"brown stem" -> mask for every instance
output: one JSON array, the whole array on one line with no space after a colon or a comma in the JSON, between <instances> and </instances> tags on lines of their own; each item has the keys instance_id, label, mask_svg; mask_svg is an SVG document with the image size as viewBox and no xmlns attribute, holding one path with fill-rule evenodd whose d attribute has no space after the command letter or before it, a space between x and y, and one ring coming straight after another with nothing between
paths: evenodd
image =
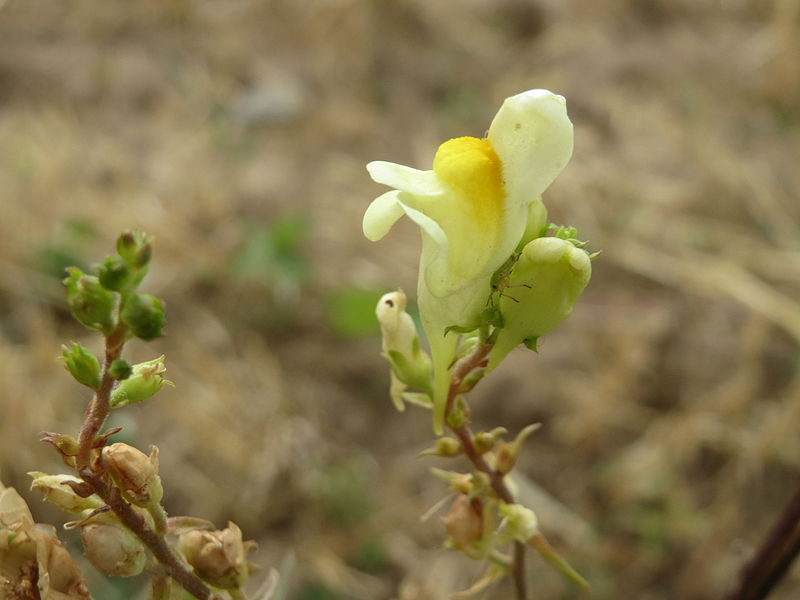
<instances>
[{"instance_id":1,"label":"brown stem","mask_svg":"<svg viewBox=\"0 0 800 600\"><path fill-rule=\"evenodd\" d=\"M725 600L763 600L786 573L789 567L800 552L800 488L791 499L762 543L754 558L743 568L738 588L727 596Z\"/></svg>"},{"instance_id":2,"label":"brown stem","mask_svg":"<svg viewBox=\"0 0 800 600\"><path fill-rule=\"evenodd\" d=\"M167 543L165 538L157 534L149 528L144 518L129 504L122 498L117 489L106 484L102 478L95 475L90 469L79 472L83 480L91 486L94 491L111 509L126 527L135 534L150 551L159 563L166 567L170 576L180 584L186 591L199 600L211 600L216 597L209 587L196 576L190 569L172 550Z\"/></svg>"},{"instance_id":3,"label":"brown stem","mask_svg":"<svg viewBox=\"0 0 800 600\"><path fill-rule=\"evenodd\" d=\"M111 509L128 529L135 534L150 551L159 563L165 567L169 576L179 583L187 592L200 600L211 600L217 597L207 585L195 575L187 565L172 550L165 539L166 519L163 509L155 510L154 519L157 531L150 528L144 518L129 504L122 497L118 489L107 484L101 473L96 472L91 460L92 456L91 452L98 434L110 412L110 397L114 379L109 372L111 364L121 355L127 333L126 327L120 324L114 331L106 336L105 353L100 384L96 390L95 394L87 409L79 435L79 447L76 459L76 468L80 476Z\"/></svg>"},{"instance_id":4,"label":"brown stem","mask_svg":"<svg viewBox=\"0 0 800 600\"><path fill-rule=\"evenodd\" d=\"M503 475L491 467L480 452L474 447L472 430L466 425L451 425L448 418L458 395L463 379L474 369L485 366L488 354L492 348L491 344L480 343L472 353L457 362L453 367L450 386L445 411L445 420L451 430L459 440L463 452L476 469L488 475L491 486L497 496L505 502L511 504L515 503L515 499L504 482ZM524 566L525 562L525 545L519 542L515 542L511 571L515 587L517 600L527 600L527 589Z\"/></svg>"},{"instance_id":5,"label":"brown stem","mask_svg":"<svg viewBox=\"0 0 800 600\"><path fill-rule=\"evenodd\" d=\"M79 449L76 458L76 467L79 471L88 468L91 458L91 451L95 438L102 427L110 411L110 395L115 379L108 373L112 362L120 357L124 344L127 331L121 323L113 332L106 337L105 353L100 384L96 390L94 396L87 409L79 435Z\"/></svg>"}]
</instances>

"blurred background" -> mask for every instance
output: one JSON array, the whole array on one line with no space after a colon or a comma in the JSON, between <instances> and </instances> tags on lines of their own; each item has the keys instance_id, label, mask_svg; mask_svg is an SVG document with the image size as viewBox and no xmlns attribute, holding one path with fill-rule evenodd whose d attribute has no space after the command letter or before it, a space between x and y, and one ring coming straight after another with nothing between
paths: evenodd
<instances>
[{"instance_id":1,"label":"blurred background","mask_svg":"<svg viewBox=\"0 0 800 600\"><path fill-rule=\"evenodd\" d=\"M419 243L415 226L402 221L382 243L372 244L361 235L361 214L383 188L369 181L363 164L379 158L428 169L438 144L451 137L483 134L504 97L532 88L544 87L566 96L576 135L574 159L544 197L553 222L575 225L593 250L602 249L591 284L569 321L542 341L539 354L518 350L472 394L475 427L544 425L529 441L518 468L522 499L538 512L544 533L593 584L595 599L719 599L800 481L800 202L800 0L188 0L94 1L6 0L0 12L0 477L26 495L40 520L66 521L28 491L30 470L63 471L55 453L37 441L40 430L77 432L87 397L57 361L60 344L75 339L98 351L99 339L70 319L60 281L65 266L99 262L125 227L143 229L156 237L154 265L142 290L166 298L169 335L151 344L130 343L127 357L142 361L164 353L173 387L118 416L124 442L159 445L168 511L213 519L221 528L230 518L261 545L256 561L284 572L290 600L439 600L477 580L481 566L440 548L445 533L437 515L422 524L420 516L447 493L427 469L456 462L415 458L432 438L428 413L394 413L372 309L379 295L398 286L414 291ZM532 555L528 569L535 598L576 598L580 595ZM95 598L133 598L142 581L92 581ZM800 569L797 564L773 598L800 598ZM510 588L501 583L481 597L510 598Z\"/></svg>"}]
</instances>

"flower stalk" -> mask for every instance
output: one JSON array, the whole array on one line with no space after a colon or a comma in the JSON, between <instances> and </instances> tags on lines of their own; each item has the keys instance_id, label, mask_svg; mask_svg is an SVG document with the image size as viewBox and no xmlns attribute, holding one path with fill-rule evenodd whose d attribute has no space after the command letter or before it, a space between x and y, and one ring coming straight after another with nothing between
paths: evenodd
<instances>
[{"instance_id":1,"label":"flower stalk","mask_svg":"<svg viewBox=\"0 0 800 600\"><path fill-rule=\"evenodd\" d=\"M373 241L380 240L403 214L420 227L422 240L417 296L420 320L429 344L430 356L419 350L416 328L404 310L406 297L400 291L385 295L376 309L382 327L384 355L392 366L391 397L399 411L408 403L431 409L437 442L420 454L452 458L464 455L473 467L473 473L433 470L457 495L444 522L448 534L447 545L471 558L488 562L491 566L473 586L453 597L473 596L507 573L513 577L517 600L526 600L525 553L529 546L571 581L583 587L587 583L557 555L539 530L535 512L517 503L507 481L524 441L539 425L526 426L512 442L501 439L508 432L501 427L472 434L466 395L515 348L522 345L536 351L538 340L566 319L591 278L591 258L573 228L549 225L541 195L569 161L572 151L572 129L564 98L545 90L531 90L506 99L491 124L485 138L459 137L440 144L429 172L382 161L369 162L367 169L373 180L394 189L374 199L363 217L364 236ZM513 544L513 557L498 561L501 545ZM454 437L442 437L447 427Z\"/></svg>"}]
</instances>

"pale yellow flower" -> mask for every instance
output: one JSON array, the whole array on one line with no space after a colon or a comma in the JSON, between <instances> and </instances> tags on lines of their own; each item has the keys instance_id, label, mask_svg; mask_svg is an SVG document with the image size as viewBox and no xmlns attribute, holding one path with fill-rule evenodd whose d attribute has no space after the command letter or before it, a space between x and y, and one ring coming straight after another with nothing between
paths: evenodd
<instances>
[{"instance_id":1,"label":"pale yellow flower","mask_svg":"<svg viewBox=\"0 0 800 600\"><path fill-rule=\"evenodd\" d=\"M492 122L486 138L461 137L444 142L436 153L432 170L424 171L388 162L371 162L366 166L373 180L394 188L373 201L364 216L363 227L366 237L374 241L381 239L402 215L408 215L421 229L423 239L418 286L418 300L421 318L430 344L434 367L434 428L441 433L450 369L458 336L445 333L450 325L465 328L477 327L480 314L487 304L491 290L490 281L493 274L512 254L526 232L529 216L542 214L540 196L565 166L572 154L573 136L564 98L545 90L531 90L506 99Z\"/></svg>"}]
</instances>

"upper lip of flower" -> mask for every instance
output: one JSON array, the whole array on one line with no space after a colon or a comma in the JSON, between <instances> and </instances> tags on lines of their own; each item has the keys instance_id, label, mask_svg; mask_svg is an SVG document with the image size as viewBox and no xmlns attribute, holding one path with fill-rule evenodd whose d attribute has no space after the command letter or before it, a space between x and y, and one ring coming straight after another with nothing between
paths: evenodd
<instances>
[{"instance_id":1,"label":"upper lip of flower","mask_svg":"<svg viewBox=\"0 0 800 600\"><path fill-rule=\"evenodd\" d=\"M429 254L423 275L434 296L443 297L456 291L471 279L490 276L514 249L524 230L527 206L544 191L569 160L572 150L572 126L567 116L564 98L545 90L530 90L507 99L493 120L486 139L456 138L441 145L432 170L423 171L384 161L371 162L366 167L374 181L395 188L374 201L364 216L364 233L372 241L382 238L401 215L406 214L421 227L437 251Z\"/></svg>"}]
</instances>

